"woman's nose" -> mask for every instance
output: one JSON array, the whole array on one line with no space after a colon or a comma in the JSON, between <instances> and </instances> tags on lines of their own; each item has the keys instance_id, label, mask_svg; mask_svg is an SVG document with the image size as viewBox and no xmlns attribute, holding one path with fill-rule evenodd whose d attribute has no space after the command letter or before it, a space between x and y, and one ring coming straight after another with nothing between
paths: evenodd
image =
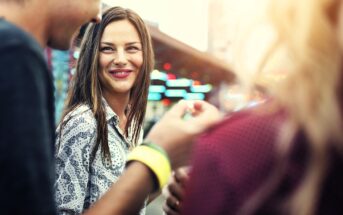
<instances>
[{"instance_id":1,"label":"woman's nose","mask_svg":"<svg viewBox=\"0 0 343 215\"><path fill-rule=\"evenodd\" d=\"M127 63L127 59L126 54L123 50L118 50L115 55L114 58L114 63L118 65L119 64L125 64Z\"/></svg>"}]
</instances>

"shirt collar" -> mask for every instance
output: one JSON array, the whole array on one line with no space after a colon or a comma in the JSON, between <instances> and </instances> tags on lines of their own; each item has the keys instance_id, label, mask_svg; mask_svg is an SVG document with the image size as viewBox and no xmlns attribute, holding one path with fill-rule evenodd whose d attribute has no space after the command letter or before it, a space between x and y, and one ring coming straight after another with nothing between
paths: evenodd
<instances>
[{"instance_id":1,"label":"shirt collar","mask_svg":"<svg viewBox=\"0 0 343 215\"><path fill-rule=\"evenodd\" d=\"M105 108L106 116L106 121L108 121L112 119L113 118L116 124L119 122L119 118L118 116L111 108L108 104L106 100L102 97L102 102Z\"/></svg>"},{"instance_id":2,"label":"shirt collar","mask_svg":"<svg viewBox=\"0 0 343 215\"><path fill-rule=\"evenodd\" d=\"M113 119L115 125L118 125L119 121L119 117L118 116L111 108L108 104L106 100L102 96L102 102L105 108L106 116L106 121L109 122ZM124 137L124 139L128 142L132 142L133 135L133 131L130 125L128 129L128 133L129 133L128 137Z\"/></svg>"}]
</instances>

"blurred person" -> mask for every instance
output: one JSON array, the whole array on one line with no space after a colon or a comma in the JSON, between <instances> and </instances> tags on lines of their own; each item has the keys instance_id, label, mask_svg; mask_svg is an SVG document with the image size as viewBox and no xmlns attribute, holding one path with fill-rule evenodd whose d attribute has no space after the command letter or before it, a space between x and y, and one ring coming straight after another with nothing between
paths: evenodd
<instances>
[{"instance_id":1,"label":"blurred person","mask_svg":"<svg viewBox=\"0 0 343 215\"><path fill-rule=\"evenodd\" d=\"M142 127L147 105L147 98L150 81L150 74L154 65L154 57L151 40L148 30L142 19L132 10L119 7L113 7L104 12L101 22L89 26L84 36L74 76L70 87L62 120L57 130L56 149L56 200L59 214L79 214L101 197L118 178L124 169L127 153L142 142L143 131ZM145 215L145 207L141 213Z\"/></svg>"},{"instance_id":2,"label":"blurred person","mask_svg":"<svg viewBox=\"0 0 343 215\"><path fill-rule=\"evenodd\" d=\"M196 142L191 164L192 168L189 181L187 182L185 194L180 195L181 181L188 179L182 174L176 174L169 187L170 195L167 201L167 214L209 214L299 214L303 215L318 214L343 214L341 203L343 196L343 167L342 99L343 14L343 2L328 0L270 0L271 18L278 37L261 63L262 70L275 62L271 62L280 51L287 51L284 61L279 64L289 63L287 74L276 83L264 83L265 90L273 96L273 100L252 109L244 110L235 113L203 134ZM258 72L254 80L261 85L264 74Z\"/></svg>"},{"instance_id":3,"label":"blurred person","mask_svg":"<svg viewBox=\"0 0 343 215\"><path fill-rule=\"evenodd\" d=\"M0 164L2 172L0 179L0 202L1 214L56 214L53 195L54 165L53 159L54 125L54 110L52 77L48 70L43 54L43 48L48 45L58 49L67 49L74 34L82 24L91 21L98 21L99 6L100 2L96 0L87 0L83 2L59 0L0 0L0 96L1 100L0 113Z\"/></svg>"},{"instance_id":4,"label":"blurred person","mask_svg":"<svg viewBox=\"0 0 343 215\"><path fill-rule=\"evenodd\" d=\"M254 111L245 111L237 114L226 120L199 140L193 161L194 165L188 189L188 195L184 207L184 214L278 214L282 213L291 214L338 214L342 213L339 200L343 192L338 182L342 180L342 160L339 149L342 142L341 89L341 49L339 45L339 22L341 1L301 1L273 1L276 29L280 32L277 45L286 47L293 60L292 69L286 78L276 86L270 86L270 90L275 96L275 103L267 105Z\"/></svg>"}]
</instances>

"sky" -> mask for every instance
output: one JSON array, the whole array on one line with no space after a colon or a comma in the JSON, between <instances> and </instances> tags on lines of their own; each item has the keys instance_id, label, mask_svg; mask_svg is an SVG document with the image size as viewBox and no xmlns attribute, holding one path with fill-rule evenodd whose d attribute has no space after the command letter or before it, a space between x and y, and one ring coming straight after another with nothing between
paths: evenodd
<instances>
[{"instance_id":1,"label":"sky","mask_svg":"<svg viewBox=\"0 0 343 215\"><path fill-rule=\"evenodd\" d=\"M120 6L130 8L137 12L142 18L157 25L161 31L193 47L201 51L206 51L208 46L208 6L209 0L136 0L103 0L103 2L113 6Z\"/></svg>"}]
</instances>

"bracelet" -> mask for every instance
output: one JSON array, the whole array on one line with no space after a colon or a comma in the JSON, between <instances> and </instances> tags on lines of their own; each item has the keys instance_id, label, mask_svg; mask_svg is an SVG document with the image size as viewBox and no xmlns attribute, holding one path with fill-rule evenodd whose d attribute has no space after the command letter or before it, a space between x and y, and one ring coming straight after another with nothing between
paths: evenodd
<instances>
[{"instance_id":1,"label":"bracelet","mask_svg":"<svg viewBox=\"0 0 343 215\"><path fill-rule=\"evenodd\" d=\"M158 151L164 155L167 159L169 161L170 161L168 155L164 149L158 145L151 142L146 141L144 142L140 145L144 145L154 149Z\"/></svg>"},{"instance_id":2,"label":"bracelet","mask_svg":"<svg viewBox=\"0 0 343 215\"><path fill-rule=\"evenodd\" d=\"M151 143L147 144L143 144L139 146L136 147L133 151L129 153L128 157L127 162L134 161L132 160L138 161L146 165L152 172L156 177L158 184L158 188L162 189L165 184L167 184L169 178L171 173L171 167L170 162L163 149L156 145ZM154 147L151 146L153 145Z\"/></svg>"}]
</instances>

